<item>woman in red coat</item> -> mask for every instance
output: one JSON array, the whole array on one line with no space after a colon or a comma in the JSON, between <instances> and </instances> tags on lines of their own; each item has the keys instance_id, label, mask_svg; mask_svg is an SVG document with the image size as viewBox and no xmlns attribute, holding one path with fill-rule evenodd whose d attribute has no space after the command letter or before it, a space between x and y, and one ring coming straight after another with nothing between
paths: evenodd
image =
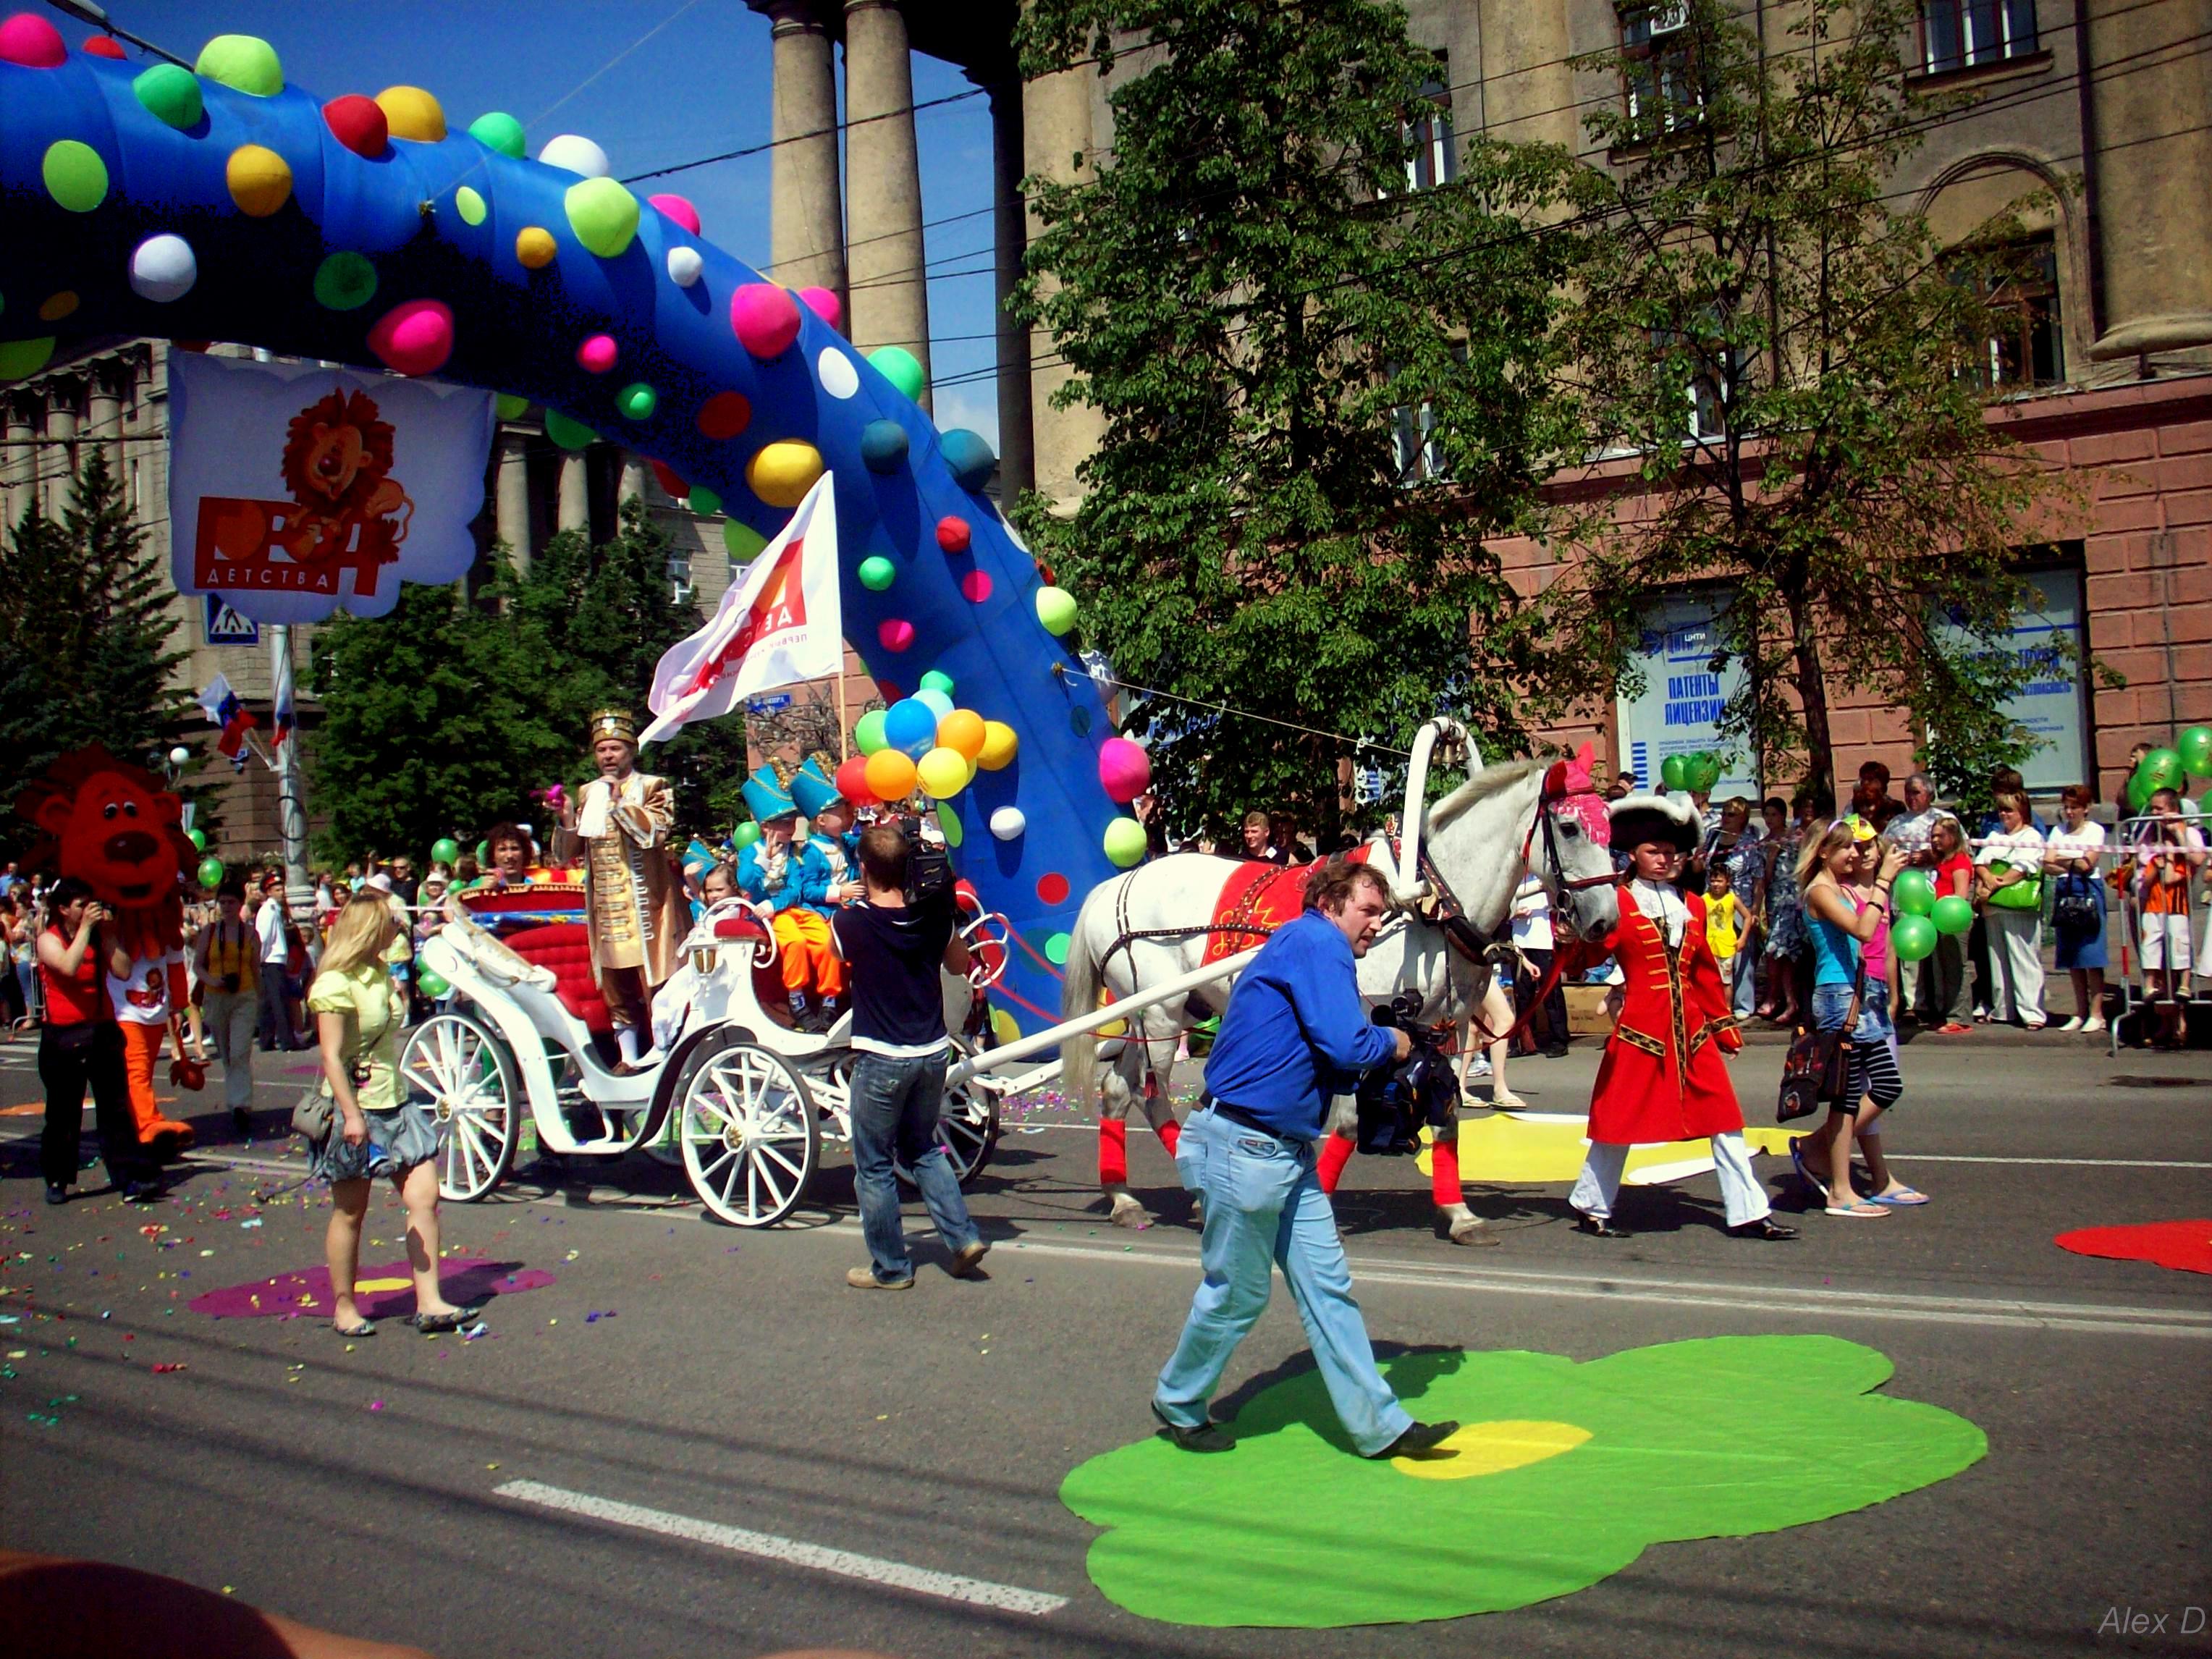
<instances>
[{"instance_id":1,"label":"woman in red coat","mask_svg":"<svg viewBox=\"0 0 2212 1659\"><path fill-rule=\"evenodd\" d=\"M1772 1220L1765 1190L1753 1172L1741 1133L1743 1121L1723 1054L1742 1046L1725 982L1707 940L1704 901L1674 884L1684 860L1698 845L1703 827L1694 805L1686 797L1631 795L1612 804L1612 845L1629 851L1631 877L1620 890L1620 923L1604 943L1626 975L1620 1014L1600 1066L1589 1115L1590 1151L1570 1200L1582 1232L1601 1237L1625 1237L1610 1218L1630 1147L1709 1136L1731 1236L1764 1239L1794 1239L1797 1231Z\"/></svg>"}]
</instances>

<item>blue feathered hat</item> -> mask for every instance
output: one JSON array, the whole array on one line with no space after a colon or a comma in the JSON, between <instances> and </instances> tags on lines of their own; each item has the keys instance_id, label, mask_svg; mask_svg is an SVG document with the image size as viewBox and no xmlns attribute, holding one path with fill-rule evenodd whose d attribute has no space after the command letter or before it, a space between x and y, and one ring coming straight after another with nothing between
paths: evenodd
<instances>
[{"instance_id":1,"label":"blue feathered hat","mask_svg":"<svg viewBox=\"0 0 2212 1659\"><path fill-rule=\"evenodd\" d=\"M796 816L799 809L771 765L765 764L755 771L742 786L742 794L755 820L764 824L778 818Z\"/></svg>"},{"instance_id":2,"label":"blue feathered hat","mask_svg":"<svg viewBox=\"0 0 2212 1659\"><path fill-rule=\"evenodd\" d=\"M818 757L810 756L802 767L791 776L789 786L790 793L800 813L811 821L831 802L840 799L841 795L833 781L823 773Z\"/></svg>"}]
</instances>

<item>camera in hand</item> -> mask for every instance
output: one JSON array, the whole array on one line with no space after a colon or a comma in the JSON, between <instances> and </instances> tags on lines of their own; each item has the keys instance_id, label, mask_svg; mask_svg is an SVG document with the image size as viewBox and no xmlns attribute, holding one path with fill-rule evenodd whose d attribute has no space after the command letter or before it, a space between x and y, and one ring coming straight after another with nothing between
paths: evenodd
<instances>
[{"instance_id":1,"label":"camera in hand","mask_svg":"<svg viewBox=\"0 0 2212 1659\"><path fill-rule=\"evenodd\" d=\"M896 820L908 843L908 877L903 896L910 907L940 901L950 902L956 881L947 850L925 839L919 817L902 816Z\"/></svg>"},{"instance_id":2,"label":"camera in hand","mask_svg":"<svg viewBox=\"0 0 2212 1659\"><path fill-rule=\"evenodd\" d=\"M1441 1135L1451 1126L1458 1087L1439 1032L1418 1024L1420 1000L1417 993L1405 992L1370 1014L1375 1025L1406 1030L1413 1046L1408 1058L1400 1064L1378 1066L1363 1076L1357 1093L1358 1145L1361 1152L1382 1155L1401 1155L1419 1152L1420 1130L1425 1125Z\"/></svg>"}]
</instances>

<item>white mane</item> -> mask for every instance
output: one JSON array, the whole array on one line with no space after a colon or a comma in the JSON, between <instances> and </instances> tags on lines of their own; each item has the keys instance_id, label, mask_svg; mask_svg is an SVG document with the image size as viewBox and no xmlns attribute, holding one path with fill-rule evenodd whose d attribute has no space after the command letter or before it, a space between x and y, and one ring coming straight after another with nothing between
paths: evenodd
<instances>
[{"instance_id":1,"label":"white mane","mask_svg":"<svg viewBox=\"0 0 2212 1659\"><path fill-rule=\"evenodd\" d=\"M1547 769L1553 763L1552 758L1540 757L1498 763L1474 775L1456 789L1428 809L1428 824L1431 831L1440 830L1480 802L1524 781L1530 775Z\"/></svg>"}]
</instances>

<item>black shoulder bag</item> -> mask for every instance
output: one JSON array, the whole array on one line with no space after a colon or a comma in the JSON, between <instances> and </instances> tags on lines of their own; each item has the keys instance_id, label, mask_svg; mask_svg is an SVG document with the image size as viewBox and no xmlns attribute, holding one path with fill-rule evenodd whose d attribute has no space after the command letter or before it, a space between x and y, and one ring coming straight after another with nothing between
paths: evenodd
<instances>
[{"instance_id":1,"label":"black shoulder bag","mask_svg":"<svg viewBox=\"0 0 2212 1659\"><path fill-rule=\"evenodd\" d=\"M1800 1025L1785 1059L1778 1096L1777 1121L1788 1123L1814 1114L1824 1103L1841 1109L1845 1102L1853 1034L1857 1023L1865 981L1863 948L1847 1018L1839 1030L1811 1031Z\"/></svg>"}]
</instances>

